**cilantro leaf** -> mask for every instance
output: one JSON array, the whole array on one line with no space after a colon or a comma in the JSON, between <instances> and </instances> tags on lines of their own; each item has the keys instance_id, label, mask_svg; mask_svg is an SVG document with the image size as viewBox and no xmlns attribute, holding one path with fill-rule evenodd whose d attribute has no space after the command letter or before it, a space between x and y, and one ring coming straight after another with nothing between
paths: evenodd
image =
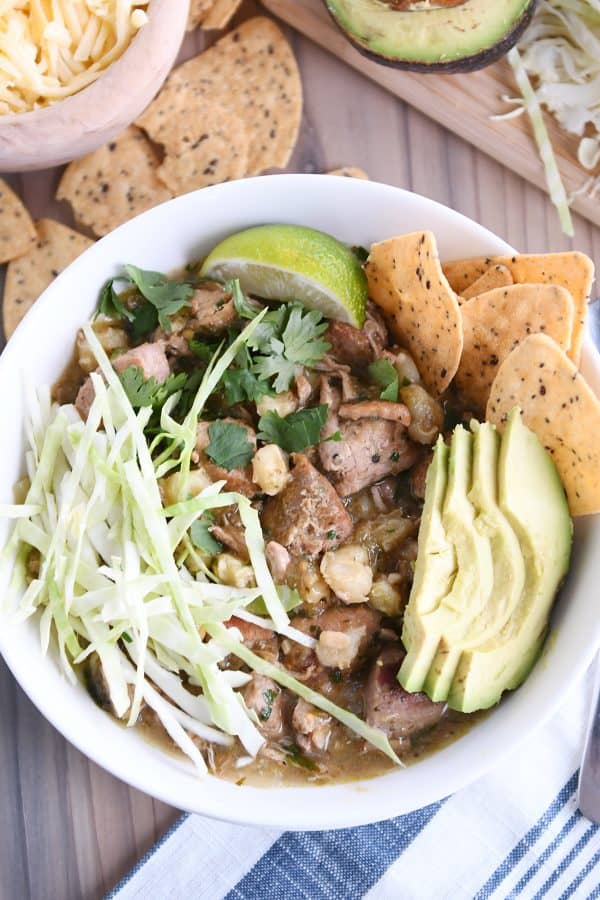
<instances>
[{"instance_id":1,"label":"cilantro leaf","mask_svg":"<svg viewBox=\"0 0 600 900\"><path fill-rule=\"evenodd\" d=\"M203 377L203 370L197 369L188 376L179 401L173 414L176 421L182 421L191 409L198 389Z\"/></svg>"},{"instance_id":2,"label":"cilantro leaf","mask_svg":"<svg viewBox=\"0 0 600 900\"><path fill-rule=\"evenodd\" d=\"M254 454L254 448L248 437L248 432L243 426L236 423L217 420L210 425L208 430L210 442L205 452L215 464L227 470L246 467Z\"/></svg>"},{"instance_id":3,"label":"cilantro leaf","mask_svg":"<svg viewBox=\"0 0 600 900\"><path fill-rule=\"evenodd\" d=\"M241 318L251 320L255 318L262 308L259 304L253 302L246 297L241 288L239 279L233 279L225 283L225 289L232 294L233 301L236 311Z\"/></svg>"},{"instance_id":4,"label":"cilantro leaf","mask_svg":"<svg viewBox=\"0 0 600 900\"><path fill-rule=\"evenodd\" d=\"M397 402L399 393L399 379L397 371L391 362L387 359L378 359L368 367L368 373L371 379L383 389L380 395L380 399L393 402Z\"/></svg>"},{"instance_id":5,"label":"cilantro leaf","mask_svg":"<svg viewBox=\"0 0 600 900\"><path fill-rule=\"evenodd\" d=\"M226 399L228 404L232 405L246 401L257 402L261 397L271 393L268 383L261 379L249 369L241 369L231 368L223 373L222 383L224 390Z\"/></svg>"},{"instance_id":6,"label":"cilantro leaf","mask_svg":"<svg viewBox=\"0 0 600 900\"><path fill-rule=\"evenodd\" d=\"M394 402L398 402L399 389L398 378L397 378L387 386L380 394L380 399L386 401Z\"/></svg>"},{"instance_id":7,"label":"cilantro leaf","mask_svg":"<svg viewBox=\"0 0 600 900\"><path fill-rule=\"evenodd\" d=\"M298 452L308 447L319 443L321 430L327 418L328 410L328 405L324 404L317 407L299 410L283 418L277 412L271 411L260 417L258 437L265 442L277 444L288 452Z\"/></svg>"},{"instance_id":8,"label":"cilantro leaf","mask_svg":"<svg viewBox=\"0 0 600 900\"><path fill-rule=\"evenodd\" d=\"M172 329L169 317L173 315L185 306L189 306L189 299L194 291L193 286L187 281L170 280L162 273L141 269L133 265L125 265L125 269L130 280L137 288L140 294L155 308L160 326L168 332Z\"/></svg>"},{"instance_id":9,"label":"cilantro leaf","mask_svg":"<svg viewBox=\"0 0 600 900\"><path fill-rule=\"evenodd\" d=\"M130 330L133 341L137 342L144 339L154 331L158 326L158 315L156 309L148 302L144 301L138 304L132 309L131 326Z\"/></svg>"},{"instance_id":10,"label":"cilantro leaf","mask_svg":"<svg viewBox=\"0 0 600 900\"><path fill-rule=\"evenodd\" d=\"M214 518L213 514L209 512L205 512L202 516L193 523L190 529L190 535L192 542L196 548L209 555L213 556L222 551L223 545L217 540L213 536L210 529L214 523Z\"/></svg>"},{"instance_id":11,"label":"cilantro leaf","mask_svg":"<svg viewBox=\"0 0 600 900\"><path fill-rule=\"evenodd\" d=\"M253 366L253 372L266 381L274 377L273 386L276 393L282 393L288 389L299 365L285 358L285 347L283 343L276 339L271 340L271 355L257 357Z\"/></svg>"},{"instance_id":12,"label":"cilantro leaf","mask_svg":"<svg viewBox=\"0 0 600 900\"><path fill-rule=\"evenodd\" d=\"M130 366L119 374L120 381L132 405L136 409L146 407L159 408L163 406L167 398L183 388L187 380L187 375L183 373L176 375L170 375L164 383L159 383L153 375L145 379L143 370L136 366Z\"/></svg>"},{"instance_id":13,"label":"cilantro leaf","mask_svg":"<svg viewBox=\"0 0 600 900\"><path fill-rule=\"evenodd\" d=\"M302 598L296 589L288 587L287 585L282 584L275 586L280 600L287 613L303 603ZM250 603L245 609L257 615L268 616L269 614L264 601L263 597L259 597Z\"/></svg>"},{"instance_id":14,"label":"cilantro leaf","mask_svg":"<svg viewBox=\"0 0 600 900\"><path fill-rule=\"evenodd\" d=\"M264 326L259 334L254 333L248 345L263 354L255 357L253 371L261 378L267 380L274 378L273 387L277 393L287 390L295 374L304 366L311 366L323 357L330 348L330 344L320 338L329 326L317 310L307 310L298 304L282 304L278 309L266 315L257 330Z\"/></svg>"},{"instance_id":15,"label":"cilantro leaf","mask_svg":"<svg viewBox=\"0 0 600 900\"><path fill-rule=\"evenodd\" d=\"M286 308L285 303L268 312L253 332L247 343L249 349L259 352L269 353L270 349L271 341L279 336L285 325L286 317Z\"/></svg>"},{"instance_id":16,"label":"cilantro leaf","mask_svg":"<svg viewBox=\"0 0 600 900\"><path fill-rule=\"evenodd\" d=\"M132 322L133 319L133 311L128 308L120 299L120 297L115 288L115 281L118 280L113 278L106 281L102 289L97 310L95 316L104 315L110 318L125 318Z\"/></svg>"},{"instance_id":17,"label":"cilantro leaf","mask_svg":"<svg viewBox=\"0 0 600 900\"><path fill-rule=\"evenodd\" d=\"M306 310L298 306L292 306L282 338L285 348L285 357L289 360L309 367L323 357L331 345L319 337L327 330L328 325L317 310Z\"/></svg>"},{"instance_id":18,"label":"cilantro leaf","mask_svg":"<svg viewBox=\"0 0 600 900\"><path fill-rule=\"evenodd\" d=\"M202 340L192 339L188 341L188 345L193 354L204 363L208 365L220 346L216 343L212 343Z\"/></svg>"}]
</instances>

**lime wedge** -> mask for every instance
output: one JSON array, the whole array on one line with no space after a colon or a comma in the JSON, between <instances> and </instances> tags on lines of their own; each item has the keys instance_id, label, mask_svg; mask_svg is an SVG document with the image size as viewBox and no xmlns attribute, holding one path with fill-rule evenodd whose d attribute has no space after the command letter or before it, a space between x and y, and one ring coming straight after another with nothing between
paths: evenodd
<instances>
[{"instance_id":1,"label":"lime wedge","mask_svg":"<svg viewBox=\"0 0 600 900\"><path fill-rule=\"evenodd\" d=\"M225 280L238 278L244 291L266 299L285 301L298 301L307 307L319 310L324 316L354 325L359 328L363 326L368 295L366 278L358 260L352 250L331 236L306 227L281 224L254 227L232 235L215 247L205 260L200 271L200 275Z\"/></svg>"}]
</instances>

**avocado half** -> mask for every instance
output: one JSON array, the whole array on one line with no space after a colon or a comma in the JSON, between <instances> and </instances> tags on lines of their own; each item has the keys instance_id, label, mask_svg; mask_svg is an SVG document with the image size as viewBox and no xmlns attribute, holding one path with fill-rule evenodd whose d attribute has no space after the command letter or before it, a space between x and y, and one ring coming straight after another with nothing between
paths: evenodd
<instances>
[{"instance_id":1,"label":"avocado half","mask_svg":"<svg viewBox=\"0 0 600 900\"><path fill-rule=\"evenodd\" d=\"M432 0L323 0L336 23L354 45L366 56L386 65L416 72L463 73L482 68L496 61L513 47L531 20L537 0Z\"/></svg>"}]
</instances>

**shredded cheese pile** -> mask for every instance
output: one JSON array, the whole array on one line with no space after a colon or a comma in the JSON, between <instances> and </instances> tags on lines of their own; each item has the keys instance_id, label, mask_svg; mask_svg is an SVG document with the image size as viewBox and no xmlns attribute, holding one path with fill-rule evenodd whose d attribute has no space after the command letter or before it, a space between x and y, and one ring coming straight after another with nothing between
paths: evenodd
<instances>
[{"instance_id":1,"label":"shredded cheese pile","mask_svg":"<svg viewBox=\"0 0 600 900\"><path fill-rule=\"evenodd\" d=\"M113 62L121 56L138 30L146 23L148 0L0 0L0 114L21 113L44 106L73 94L90 84Z\"/></svg>"}]
</instances>

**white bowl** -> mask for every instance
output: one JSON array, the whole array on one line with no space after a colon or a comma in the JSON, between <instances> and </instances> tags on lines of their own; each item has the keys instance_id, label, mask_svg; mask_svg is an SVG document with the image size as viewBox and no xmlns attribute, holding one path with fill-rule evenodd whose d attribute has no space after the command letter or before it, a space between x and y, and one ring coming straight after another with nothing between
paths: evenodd
<instances>
[{"instance_id":1,"label":"white bowl","mask_svg":"<svg viewBox=\"0 0 600 900\"><path fill-rule=\"evenodd\" d=\"M186 0L151 0L148 10L148 22L140 29L122 55L91 84L76 94L43 108L24 113L0 116L0 172L17 172L40 169L62 164L93 151L116 136L142 112L160 88L174 63L184 35L189 4Z\"/></svg>"},{"instance_id":2,"label":"white bowl","mask_svg":"<svg viewBox=\"0 0 600 900\"><path fill-rule=\"evenodd\" d=\"M0 651L23 689L42 713L69 740L94 761L129 784L176 807L240 823L252 823L288 829L321 829L365 824L403 813L436 801L476 779L543 721L558 705L571 684L584 672L600 641L600 621L597 585L600 578L600 515L579 521L572 570L553 617L553 638L528 681L465 736L447 748L413 766L371 780L327 787L260 788L239 786L212 777L199 782L186 762L169 756L144 741L136 729L125 729L96 707L82 686L71 686L60 673L55 659L41 657L36 623L0 628ZM0 359L0 435L0 467L4 473L0 502L11 502L11 487L23 469L23 401L17 374L24 368L35 383L51 383L70 355L76 330L94 310L100 286L128 261L149 269L168 271L198 259L227 234L258 223L289 222L320 228L349 243L366 245L399 233L428 228L437 235L442 259L510 252L509 246L474 222L427 199L395 188L370 182L323 176L281 175L227 183L177 198L123 225L87 251L56 279L18 328ZM589 342L584 351L584 372L596 390L600 390L600 364Z\"/></svg>"}]
</instances>

